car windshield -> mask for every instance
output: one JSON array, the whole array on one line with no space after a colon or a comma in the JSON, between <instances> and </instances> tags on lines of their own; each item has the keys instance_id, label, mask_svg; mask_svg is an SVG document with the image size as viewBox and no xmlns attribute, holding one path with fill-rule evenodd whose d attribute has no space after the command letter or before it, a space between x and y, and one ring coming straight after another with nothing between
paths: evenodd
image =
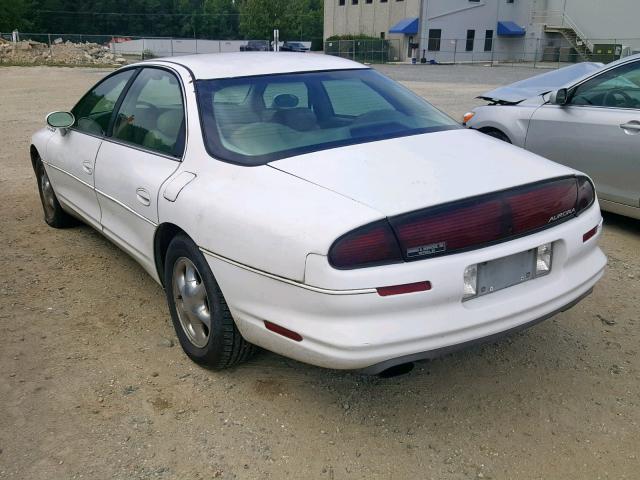
<instances>
[{"instance_id":1,"label":"car windshield","mask_svg":"<svg viewBox=\"0 0 640 480\"><path fill-rule=\"evenodd\" d=\"M215 158L244 165L259 165L283 158L341 146L460 128L456 122L404 87L371 69L356 69L257 76L197 81L198 100L207 150Z\"/></svg>"}]
</instances>

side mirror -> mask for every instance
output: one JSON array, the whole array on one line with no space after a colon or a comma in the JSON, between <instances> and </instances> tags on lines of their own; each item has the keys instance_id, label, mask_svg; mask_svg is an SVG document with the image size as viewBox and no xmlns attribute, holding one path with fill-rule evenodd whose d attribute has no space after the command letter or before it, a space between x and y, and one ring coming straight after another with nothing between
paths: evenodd
<instances>
[{"instance_id":1,"label":"side mirror","mask_svg":"<svg viewBox=\"0 0 640 480\"><path fill-rule=\"evenodd\" d=\"M564 88L551 92L549 100L550 104L558 105L562 106L567 104L569 100L569 96L568 89Z\"/></svg>"},{"instance_id":2,"label":"side mirror","mask_svg":"<svg viewBox=\"0 0 640 480\"><path fill-rule=\"evenodd\" d=\"M75 118L73 114L69 112L52 112L47 115L46 120L47 125L51 127L65 130L71 127L75 122Z\"/></svg>"}]
</instances>

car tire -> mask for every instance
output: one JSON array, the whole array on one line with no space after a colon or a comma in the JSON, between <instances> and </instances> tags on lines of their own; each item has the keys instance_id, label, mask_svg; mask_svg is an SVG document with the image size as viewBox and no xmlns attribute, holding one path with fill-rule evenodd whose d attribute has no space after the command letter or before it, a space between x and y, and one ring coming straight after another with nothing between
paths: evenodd
<instances>
[{"instance_id":1,"label":"car tire","mask_svg":"<svg viewBox=\"0 0 640 480\"><path fill-rule=\"evenodd\" d=\"M66 228L77 225L77 220L63 210L55 194L54 190L42 161L38 158L35 170L38 188L44 215L45 222L50 226L56 228Z\"/></svg>"},{"instance_id":2,"label":"car tire","mask_svg":"<svg viewBox=\"0 0 640 480\"><path fill-rule=\"evenodd\" d=\"M256 347L243 338L236 326L221 290L208 264L196 244L185 235L178 235L170 242L165 259L164 276L165 291L174 327L180 343L184 351L194 362L216 370L225 369L246 361L255 352Z\"/></svg>"},{"instance_id":3,"label":"car tire","mask_svg":"<svg viewBox=\"0 0 640 480\"><path fill-rule=\"evenodd\" d=\"M485 130L481 130L481 132L487 135L492 137L503 141L510 144L512 143L506 134L505 134L499 130L495 129L489 129Z\"/></svg>"}]
</instances>

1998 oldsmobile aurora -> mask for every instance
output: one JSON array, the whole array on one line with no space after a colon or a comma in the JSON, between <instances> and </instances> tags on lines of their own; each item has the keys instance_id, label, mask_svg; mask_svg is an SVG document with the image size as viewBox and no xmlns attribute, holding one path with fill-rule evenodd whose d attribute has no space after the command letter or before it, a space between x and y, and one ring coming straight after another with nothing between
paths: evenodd
<instances>
[{"instance_id":1,"label":"1998 oldsmobile aurora","mask_svg":"<svg viewBox=\"0 0 640 480\"><path fill-rule=\"evenodd\" d=\"M247 53L190 56L130 65L104 78L83 97L70 112L54 112L47 117L48 127L33 135L31 155L47 223L54 227L68 226L74 216L97 229L136 259L165 290L173 322L182 347L191 359L214 368L226 368L246 359L257 346L318 366L377 372L528 326L569 307L588 294L604 272L605 258L597 245L602 220L592 181L580 173L474 131L464 129L422 99L373 70L353 62L329 56L288 53Z\"/></svg>"}]
</instances>

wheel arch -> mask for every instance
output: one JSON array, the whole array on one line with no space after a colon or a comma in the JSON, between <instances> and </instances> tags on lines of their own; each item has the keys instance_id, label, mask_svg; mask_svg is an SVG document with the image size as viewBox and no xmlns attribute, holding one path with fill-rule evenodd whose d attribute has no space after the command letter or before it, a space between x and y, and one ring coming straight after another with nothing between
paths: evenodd
<instances>
[{"instance_id":1,"label":"wheel arch","mask_svg":"<svg viewBox=\"0 0 640 480\"><path fill-rule=\"evenodd\" d=\"M159 224L154 236L154 256L155 264L158 276L163 287L164 287L164 265L168 247L172 240L174 238L178 235L183 234L188 237L191 238L181 227L169 222Z\"/></svg>"},{"instance_id":2,"label":"wheel arch","mask_svg":"<svg viewBox=\"0 0 640 480\"><path fill-rule=\"evenodd\" d=\"M504 136L509 142L509 143L513 143L513 142L509 135L503 130L499 128L491 126L486 126L476 129L480 132L486 134L497 133Z\"/></svg>"},{"instance_id":3,"label":"wheel arch","mask_svg":"<svg viewBox=\"0 0 640 480\"><path fill-rule=\"evenodd\" d=\"M30 147L30 155L32 167L35 173L36 167L37 161L41 158L39 153L35 145L31 144Z\"/></svg>"}]
</instances>

